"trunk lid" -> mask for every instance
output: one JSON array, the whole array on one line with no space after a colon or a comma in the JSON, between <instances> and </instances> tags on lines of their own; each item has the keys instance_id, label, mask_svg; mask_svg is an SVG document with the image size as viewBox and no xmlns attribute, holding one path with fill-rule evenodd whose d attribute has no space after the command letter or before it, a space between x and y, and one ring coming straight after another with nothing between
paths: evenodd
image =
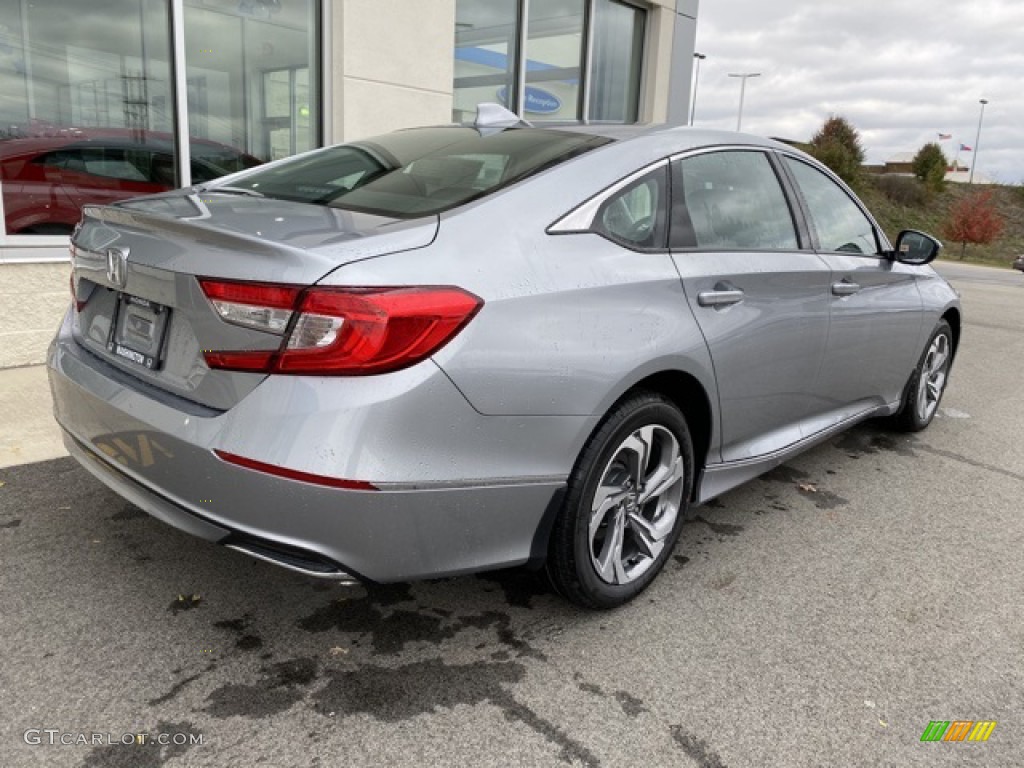
<instances>
[{"instance_id":1,"label":"trunk lid","mask_svg":"<svg viewBox=\"0 0 1024 768\"><path fill-rule=\"evenodd\" d=\"M424 247L433 241L438 228L438 216L403 220L307 204L214 191L200 193L174 192L103 207L87 206L72 241L73 288L78 306L73 333L80 344L110 364L160 390L218 410L228 410L266 378L264 374L210 370L203 359L203 350L270 350L279 348L283 337L227 323L218 314L202 290L196 277L309 286L344 264L383 254Z\"/></svg>"}]
</instances>

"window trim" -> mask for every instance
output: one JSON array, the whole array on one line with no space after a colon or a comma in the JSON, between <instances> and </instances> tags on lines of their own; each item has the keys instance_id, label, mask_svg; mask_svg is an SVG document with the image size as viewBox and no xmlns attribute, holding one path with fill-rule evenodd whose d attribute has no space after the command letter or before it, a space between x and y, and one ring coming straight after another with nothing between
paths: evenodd
<instances>
[{"instance_id":1,"label":"window trim","mask_svg":"<svg viewBox=\"0 0 1024 768\"><path fill-rule=\"evenodd\" d=\"M668 159L670 165L701 155L740 151L747 152L756 152L764 155L777 181L790 215L797 241L797 248L770 249L766 248L732 248L672 247L671 226L672 228L671 213L669 221L669 249L673 254L708 253L780 253L813 252L814 248L808 230L802 205L797 203L790 190L788 176L783 176L773 156L777 151L772 146L748 145L717 145L696 148L671 155ZM673 188L669 198L674 197L675 173L669 173Z\"/></svg>"},{"instance_id":2,"label":"window trim","mask_svg":"<svg viewBox=\"0 0 1024 768\"><path fill-rule=\"evenodd\" d=\"M859 198L841 178L826 166L810 156L782 150L775 150L782 171L791 189L791 193L800 207L810 238L809 247L818 254L866 258L876 260L888 260L886 253L891 252L893 248L881 226ZM828 178L832 180L847 197L861 212L872 226L878 252L874 254L855 253L822 249L817 227L806 199L792 171L785 162L786 158L801 163L821 172Z\"/></svg>"},{"instance_id":3,"label":"window trim","mask_svg":"<svg viewBox=\"0 0 1024 768\"><path fill-rule=\"evenodd\" d=\"M546 228L545 233L551 235L582 234L601 234L594 231L594 226L597 214L605 202L615 194L662 166L668 166L669 158L661 158L622 178L601 190L559 217Z\"/></svg>"}]
</instances>

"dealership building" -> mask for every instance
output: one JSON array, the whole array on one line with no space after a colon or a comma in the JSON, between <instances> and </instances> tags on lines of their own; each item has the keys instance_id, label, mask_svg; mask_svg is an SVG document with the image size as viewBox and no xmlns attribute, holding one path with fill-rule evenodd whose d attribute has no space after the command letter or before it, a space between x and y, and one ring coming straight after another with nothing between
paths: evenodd
<instances>
[{"instance_id":1,"label":"dealership building","mask_svg":"<svg viewBox=\"0 0 1024 768\"><path fill-rule=\"evenodd\" d=\"M83 204L107 202L207 180L227 172L321 146L413 126L472 121L478 102L500 102L534 124L586 122L686 122L699 0L89 0L0 0L0 345L0 368L40 363L68 301L68 234Z\"/></svg>"}]
</instances>

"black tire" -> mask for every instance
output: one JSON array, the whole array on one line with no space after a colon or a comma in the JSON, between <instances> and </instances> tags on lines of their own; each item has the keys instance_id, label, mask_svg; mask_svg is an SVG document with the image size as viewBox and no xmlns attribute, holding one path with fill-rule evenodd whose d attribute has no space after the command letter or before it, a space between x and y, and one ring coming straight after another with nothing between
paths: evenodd
<instances>
[{"instance_id":1,"label":"black tire","mask_svg":"<svg viewBox=\"0 0 1024 768\"><path fill-rule=\"evenodd\" d=\"M610 609L624 604L644 590L656 577L673 550L686 518L693 484L694 464L692 444L685 418L678 408L667 399L652 392L637 392L620 401L603 420L584 447L570 477L566 497L552 531L547 562L548 577L557 591L575 604L590 609ZM608 521L591 534L591 516L599 489L605 498L600 508L617 498L622 500L595 517ZM636 456L639 467L642 456L626 444L647 446L645 468L630 474L628 456ZM646 481L656 481L667 489L644 502ZM607 563L614 563L612 582L602 577L599 567L602 553ZM661 475L645 471L654 465ZM640 480L629 484L635 474ZM648 530L646 539L639 531Z\"/></svg>"},{"instance_id":2,"label":"black tire","mask_svg":"<svg viewBox=\"0 0 1024 768\"><path fill-rule=\"evenodd\" d=\"M927 342L917 365L906 387L899 412L892 419L892 425L897 431L918 432L928 427L936 414L947 384L955 347L951 327L946 321L941 320ZM937 345L945 350L944 359L940 366L934 366ZM926 386L922 387L922 376L928 376L932 383L930 389Z\"/></svg>"}]
</instances>

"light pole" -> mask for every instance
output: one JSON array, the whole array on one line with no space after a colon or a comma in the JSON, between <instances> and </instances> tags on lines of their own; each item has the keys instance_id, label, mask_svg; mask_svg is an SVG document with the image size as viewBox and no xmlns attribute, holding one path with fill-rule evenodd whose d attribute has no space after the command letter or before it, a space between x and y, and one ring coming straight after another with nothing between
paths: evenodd
<instances>
[{"instance_id":1,"label":"light pole","mask_svg":"<svg viewBox=\"0 0 1024 768\"><path fill-rule=\"evenodd\" d=\"M696 62L696 72L694 82L693 94L691 107L690 120L690 125L693 126L695 117L695 111L697 100L701 62L708 57L704 54L696 52L692 55Z\"/></svg>"},{"instance_id":2,"label":"light pole","mask_svg":"<svg viewBox=\"0 0 1024 768\"><path fill-rule=\"evenodd\" d=\"M740 97L737 121L737 132L741 131L745 92L745 88L747 79L761 76L761 73L731 73L727 76L741 79L741 86Z\"/></svg>"},{"instance_id":3,"label":"light pole","mask_svg":"<svg viewBox=\"0 0 1024 768\"><path fill-rule=\"evenodd\" d=\"M988 102L985 98L980 100L981 107L975 143L973 149L973 157L969 181L969 185L974 183L973 182L975 167L977 166L981 131L985 108Z\"/></svg>"}]
</instances>

